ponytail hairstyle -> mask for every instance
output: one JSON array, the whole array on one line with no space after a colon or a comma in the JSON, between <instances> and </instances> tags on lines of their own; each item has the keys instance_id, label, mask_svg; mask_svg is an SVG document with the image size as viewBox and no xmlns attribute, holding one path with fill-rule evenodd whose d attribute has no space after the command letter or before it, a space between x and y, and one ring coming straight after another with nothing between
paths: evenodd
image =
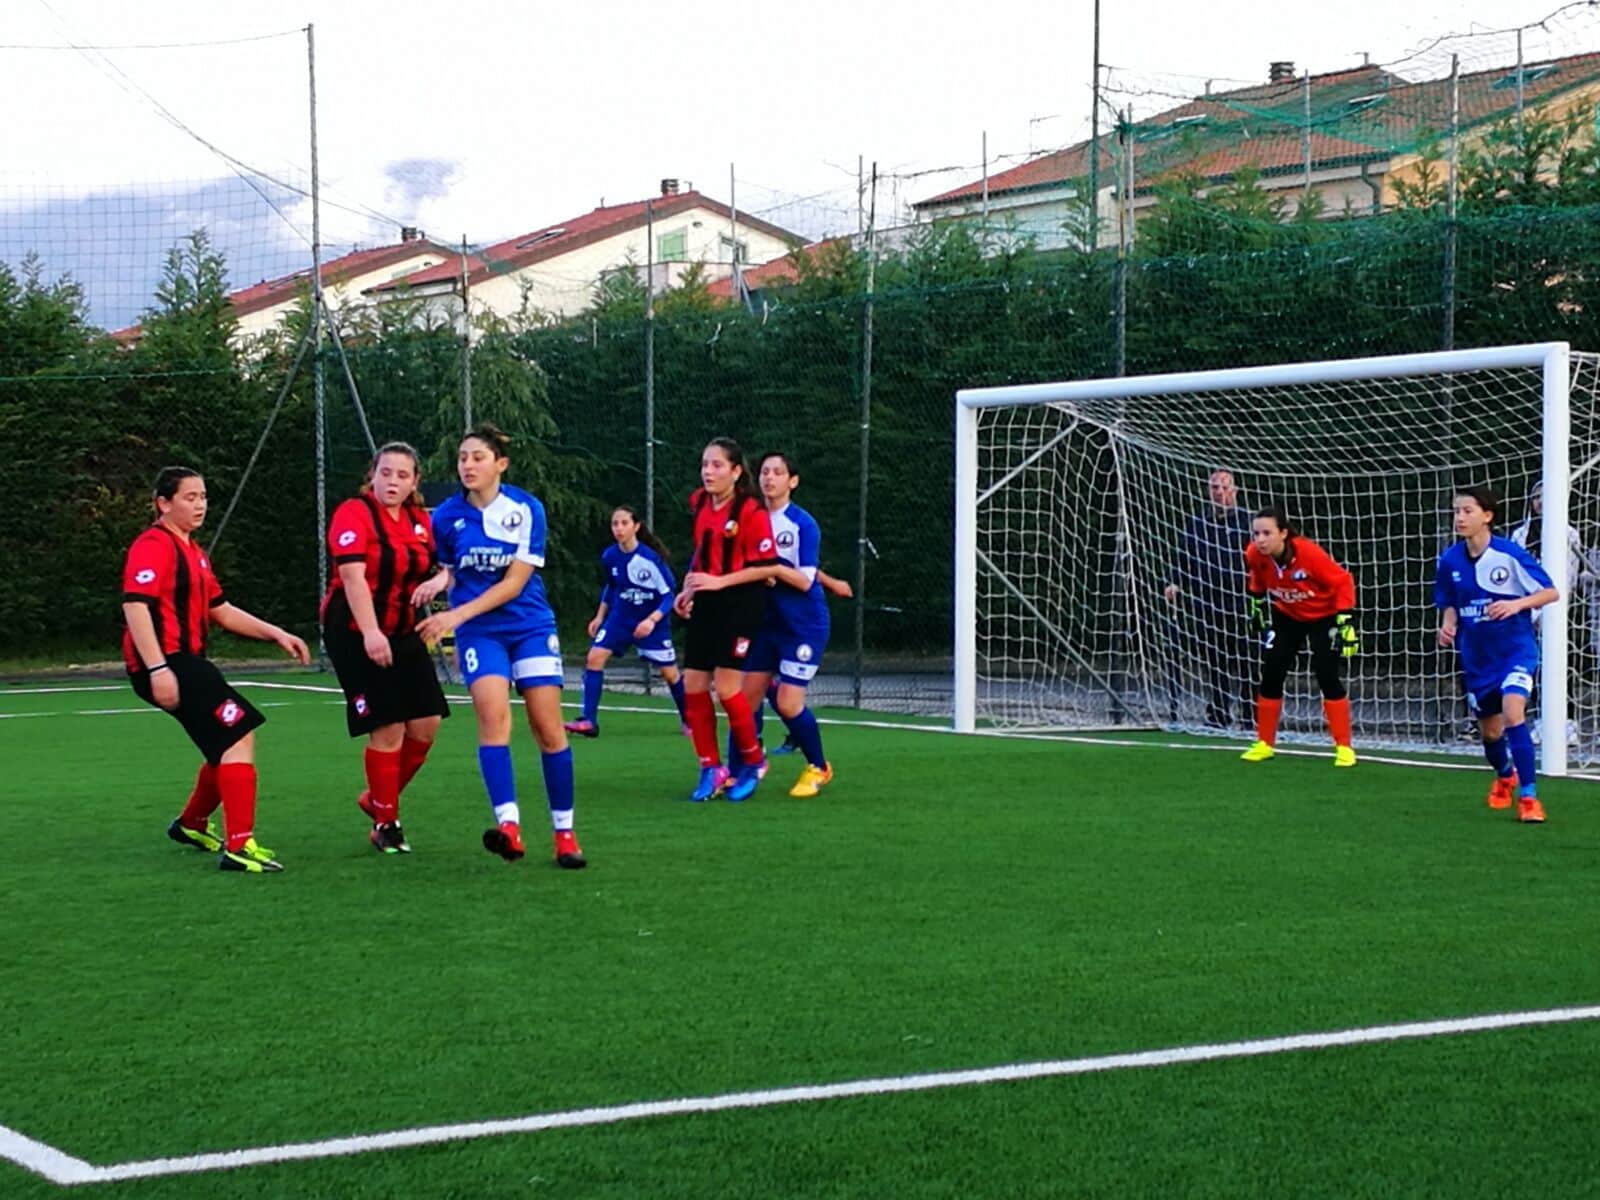
<instances>
[{"instance_id":1,"label":"ponytail hairstyle","mask_svg":"<svg viewBox=\"0 0 1600 1200\"><path fill-rule=\"evenodd\" d=\"M1286 546L1296 537L1302 533L1290 520L1283 505L1279 503L1271 503L1260 508L1254 515L1256 519L1271 519L1284 532Z\"/></svg>"},{"instance_id":2,"label":"ponytail hairstyle","mask_svg":"<svg viewBox=\"0 0 1600 1200\"><path fill-rule=\"evenodd\" d=\"M665 562L670 563L670 553L656 534L646 525L638 508L629 503L621 503L614 506L613 511L625 511L635 522L637 527L636 534L638 541L651 549Z\"/></svg>"},{"instance_id":3,"label":"ponytail hairstyle","mask_svg":"<svg viewBox=\"0 0 1600 1200\"><path fill-rule=\"evenodd\" d=\"M497 458L508 459L512 438L492 422L484 421L477 424L463 436L462 441L474 439L481 441L493 451Z\"/></svg>"},{"instance_id":4,"label":"ponytail hairstyle","mask_svg":"<svg viewBox=\"0 0 1600 1200\"><path fill-rule=\"evenodd\" d=\"M370 494L373 480L381 458L388 454L397 454L409 457L412 463L414 476L420 482L420 457L418 451L407 442L395 440L384 443L378 448L372 458L361 491L366 494ZM402 502L402 506L424 507L424 502L419 488L414 488L410 496Z\"/></svg>"},{"instance_id":5,"label":"ponytail hairstyle","mask_svg":"<svg viewBox=\"0 0 1600 1200\"><path fill-rule=\"evenodd\" d=\"M719 436L711 438L706 445L721 448L731 465L739 469L739 474L735 480L733 498L736 503L747 501L758 501L756 488L751 478L743 449L735 439L727 436Z\"/></svg>"},{"instance_id":6,"label":"ponytail hairstyle","mask_svg":"<svg viewBox=\"0 0 1600 1200\"><path fill-rule=\"evenodd\" d=\"M180 465L169 465L160 469L152 486L152 503L159 517L160 512L159 505L154 502L159 499L172 500L183 481L189 478L202 478L201 474L198 470Z\"/></svg>"}]
</instances>

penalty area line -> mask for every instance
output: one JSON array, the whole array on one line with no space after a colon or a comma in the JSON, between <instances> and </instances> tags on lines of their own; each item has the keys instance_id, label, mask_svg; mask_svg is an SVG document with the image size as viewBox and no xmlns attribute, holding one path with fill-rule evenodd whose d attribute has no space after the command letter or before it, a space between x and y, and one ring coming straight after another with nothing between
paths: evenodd
<instances>
[{"instance_id":1,"label":"penalty area line","mask_svg":"<svg viewBox=\"0 0 1600 1200\"><path fill-rule=\"evenodd\" d=\"M915 1092L1007 1082L1265 1056L1329 1048L1403 1041L1600 1019L1600 1005L1396 1024L1081 1058L763 1090L588 1108L505 1119L436 1126L229 1151L92 1166L0 1126L0 1154L61 1184L93 1183L201 1173L269 1164L321 1159L557 1129L607 1125L646 1119Z\"/></svg>"},{"instance_id":2,"label":"penalty area line","mask_svg":"<svg viewBox=\"0 0 1600 1200\"><path fill-rule=\"evenodd\" d=\"M1055 732L982 729L963 735L946 725L832 717L817 717L818 725L934 734L955 737L972 736L1027 741L1037 741L1119 748L1238 754L1241 742L1186 742L1146 740L1102 734L1075 734ZM1360 762L1403 767L1481 772L1482 764L1476 760L1457 762L1439 758L1424 758L1360 751ZM238 686L340 695L340 688L318 685L239 680ZM674 715L674 710L661 707L608 704L605 710L619 713ZM1327 750L1281 746L1276 749L1277 756L1313 758L1327 757ZM1593 780L1600 777L1584 771L1571 771L1565 778ZM450 704L470 705L470 696L448 696ZM575 710L582 706L568 701L562 707Z\"/></svg>"}]
</instances>

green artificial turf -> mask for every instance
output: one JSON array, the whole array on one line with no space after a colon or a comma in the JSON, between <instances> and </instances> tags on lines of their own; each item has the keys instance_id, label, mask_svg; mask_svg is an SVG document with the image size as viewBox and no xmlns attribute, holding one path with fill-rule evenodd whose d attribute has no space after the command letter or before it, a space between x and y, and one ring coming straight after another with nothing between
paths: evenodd
<instances>
[{"instance_id":1,"label":"green artificial turf","mask_svg":"<svg viewBox=\"0 0 1600 1200\"><path fill-rule=\"evenodd\" d=\"M592 866L579 874L550 865L536 752L525 733L514 746L530 857L510 866L479 847L489 814L477 779L470 712L458 709L402 807L413 855L374 855L355 805L361 755L329 695L265 689L258 835L288 866L278 877L234 876L164 838L192 778L195 756L175 723L140 706L124 689L44 693L1 692L0 725L6 801L0 805L0 1123L96 1164L642 1101L1133 1051L1417 1020L1600 1003L1600 812L1593 784L1546 782L1547 826L1526 828L1482 805L1486 773L1283 758L1248 768L1231 752L1095 746L830 725L824 731L839 776L815 801L784 795L801 763L783 757L750 803L686 804L696 765L672 714L606 713L600 740L577 743L577 829ZM570 1196L1571 1195L1592 1184L1600 1027L1580 1024L665 1119L91 1187L112 1196ZM61 1195L55 1187L0 1161L0 1196Z\"/></svg>"}]
</instances>

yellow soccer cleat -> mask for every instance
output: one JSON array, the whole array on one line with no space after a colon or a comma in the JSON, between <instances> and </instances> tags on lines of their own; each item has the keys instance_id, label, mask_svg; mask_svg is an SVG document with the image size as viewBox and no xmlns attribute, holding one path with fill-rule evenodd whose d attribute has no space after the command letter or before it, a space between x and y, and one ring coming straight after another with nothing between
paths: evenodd
<instances>
[{"instance_id":1,"label":"yellow soccer cleat","mask_svg":"<svg viewBox=\"0 0 1600 1200\"><path fill-rule=\"evenodd\" d=\"M1258 740L1248 749L1239 756L1244 761L1254 763L1265 761L1275 756L1275 750L1271 744Z\"/></svg>"},{"instance_id":2,"label":"yellow soccer cleat","mask_svg":"<svg viewBox=\"0 0 1600 1200\"><path fill-rule=\"evenodd\" d=\"M222 870L252 873L270 873L283 871L283 866L276 860L276 853L262 846L253 837L237 850L224 849L219 856L219 866Z\"/></svg>"},{"instance_id":3,"label":"yellow soccer cleat","mask_svg":"<svg viewBox=\"0 0 1600 1200\"><path fill-rule=\"evenodd\" d=\"M1336 768L1354 767L1357 763L1357 757L1352 747L1347 745L1336 746L1333 761Z\"/></svg>"},{"instance_id":4,"label":"yellow soccer cleat","mask_svg":"<svg viewBox=\"0 0 1600 1200\"><path fill-rule=\"evenodd\" d=\"M826 765L822 768L807 764L796 783L789 791L790 797L801 798L815 797L823 786L832 781L833 775L831 765Z\"/></svg>"}]
</instances>

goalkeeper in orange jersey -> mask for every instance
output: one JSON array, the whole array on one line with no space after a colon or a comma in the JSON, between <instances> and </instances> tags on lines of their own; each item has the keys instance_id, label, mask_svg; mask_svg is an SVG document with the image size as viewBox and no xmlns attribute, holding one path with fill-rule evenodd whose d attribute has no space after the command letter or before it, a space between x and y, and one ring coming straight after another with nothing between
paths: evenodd
<instances>
[{"instance_id":1,"label":"goalkeeper in orange jersey","mask_svg":"<svg viewBox=\"0 0 1600 1200\"><path fill-rule=\"evenodd\" d=\"M1282 705L1283 685L1303 646L1309 642L1313 669L1323 696L1324 715L1335 745L1334 766L1354 767L1349 703L1340 664L1358 651L1358 638L1352 614L1356 594L1352 575L1317 544L1296 531L1280 505L1260 509L1252 521L1250 545L1245 550L1248 601L1252 622L1263 638L1262 668L1256 704L1257 741L1241 756L1246 762L1262 762L1272 757Z\"/></svg>"}]
</instances>

